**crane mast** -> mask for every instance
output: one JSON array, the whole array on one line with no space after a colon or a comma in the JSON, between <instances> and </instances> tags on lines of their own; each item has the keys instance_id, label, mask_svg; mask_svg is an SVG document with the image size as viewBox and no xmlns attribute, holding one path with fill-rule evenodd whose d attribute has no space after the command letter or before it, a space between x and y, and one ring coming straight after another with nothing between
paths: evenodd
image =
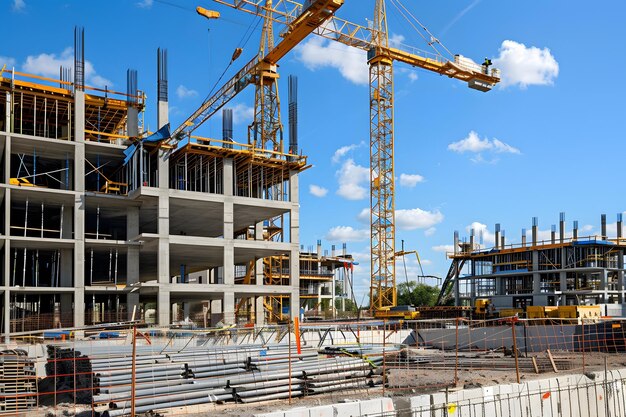
<instances>
[{"instance_id":1,"label":"crane mast","mask_svg":"<svg viewBox=\"0 0 626 417\"><path fill-rule=\"evenodd\" d=\"M386 52L389 46L385 5L385 0L376 0L372 40L372 46L368 53L370 89L370 179L371 257L370 309L377 310L396 305L397 297L395 281L395 212L394 153L393 62Z\"/></svg>"},{"instance_id":2,"label":"crane mast","mask_svg":"<svg viewBox=\"0 0 626 417\"><path fill-rule=\"evenodd\" d=\"M279 77L276 62L262 61L268 51L273 51L275 47L274 42L272 11L272 0L265 0L265 12L259 52L259 58L261 63L258 67L256 76L255 91L254 121L249 127L249 140L255 149L259 148L283 152L283 128L280 116L280 104L277 81Z\"/></svg>"},{"instance_id":3,"label":"crane mast","mask_svg":"<svg viewBox=\"0 0 626 417\"><path fill-rule=\"evenodd\" d=\"M188 134L213 114L249 83L256 84L255 105L255 119L249 130L249 137L255 148L283 151L282 133L283 129L280 119L280 105L278 97L276 62L310 33L366 51L369 66L370 96L370 210L371 236L371 267L370 310L384 311L397 305L395 262L395 202L393 62L397 61L466 82L469 88L484 92L491 90L500 80L498 70L487 65L479 65L458 55L451 60L444 57L437 51L430 53L417 49L407 50L389 46L385 0L375 0L374 21L371 27L361 26L335 16L334 12L343 4L344 0L305 0L303 5L294 0L213 0L218 3L264 18L263 34L259 56L251 61L195 112L172 136L177 140L184 134ZM284 25L281 42L274 47L272 22Z\"/></svg>"}]
</instances>

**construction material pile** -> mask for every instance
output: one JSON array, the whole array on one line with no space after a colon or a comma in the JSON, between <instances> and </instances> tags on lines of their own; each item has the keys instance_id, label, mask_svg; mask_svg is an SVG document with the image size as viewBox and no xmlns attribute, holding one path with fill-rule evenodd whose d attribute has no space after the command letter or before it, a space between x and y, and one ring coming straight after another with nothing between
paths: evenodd
<instances>
[{"instance_id":1,"label":"construction material pile","mask_svg":"<svg viewBox=\"0 0 626 417\"><path fill-rule=\"evenodd\" d=\"M453 353L439 354L434 354L428 349L417 350L405 349L395 353L387 354L385 363L388 368L409 366L414 368L452 370L456 369L463 370L473 370L484 369L509 371L518 368L521 372L534 373L541 373L572 369L576 365L571 358L538 357L540 356L526 357L520 353L517 360L511 352L502 354L492 352L462 353L457 355Z\"/></svg>"},{"instance_id":2,"label":"construction material pile","mask_svg":"<svg viewBox=\"0 0 626 417\"><path fill-rule=\"evenodd\" d=\"M26 352L17 349L15 350L8 350L0 352L0 413L5 414L25 411L36 405L36 375L33 361L29 359Z\"/></svg>"},{"instance_id":3,"label":"construction material pile","mask_svg":"<svg viewBox=\"0 0 626 417\"><path fill-rule=\"evenodd\" d=\"M54 405L62 403L87 404L91 404L93 396L93 375L91 363L88 357L73 349L48 344L47 349L48 360L45 366L47 376L39 383L39 389L42 404L49 405Z\"/></svg>"},{"instance_id":4,"label":"construction material pile","mask_svg":"<svg viewBox=\"0 0 626 417\"><path fill-rule=\"evenodd\" d=\"M215 402L238 402L247 403L292 397L306 396L345 389L360 389L382 383L382 377L374 363L358 358L320 356L314 348L303 348L298 355L295 347L277 344L271 345L212 346L187 348L181 351L157 350L153 347L138 347L136 356L135 399L136 413L141 412ZM103 415L110 417L122 416L130 414L132 382L132 357L126 346L109 347L107 355L92 355L92 364L95 375L96 393L94 403L108 406Z\"/></svg>"}]
</instances>

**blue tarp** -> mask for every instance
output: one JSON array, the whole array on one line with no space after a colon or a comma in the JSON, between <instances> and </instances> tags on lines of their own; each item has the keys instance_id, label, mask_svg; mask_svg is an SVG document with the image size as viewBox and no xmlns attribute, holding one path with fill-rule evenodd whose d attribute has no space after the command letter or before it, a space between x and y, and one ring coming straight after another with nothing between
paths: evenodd
<instances>
[{"instance_id":1,"label":"blue tarp","mask_svg":"<svg viewBox=\"0 0 626 417\"><path fill-rule=\"evenodd\" d=\"M574 246L593 245L615 245L615 243L610 241L604 240L597 240L593 239L595 240L578 241L574 241L573 244Z\"/></svg>"},{"instance_id":2,"label":"blue tarp","mask_svg":"<svg viewBox=\"0 0 626 417\"><path fill-rule=\"evenodd\" d=\"M44 339L53 339L62 338L62 336L65 336L69 338L71 334L71 332L67 330L64 330L60 331L44 331L43 335Z\"/></svg>"},{"instance_id":3,"label":"blue tarp","mask_svg":"<svg viewBox=\"0 0 626 417\"><path fill-rule=\"evenodd\" d=\"M156 143L163 140L167 139L171 137L170 128L170 124L168 123L161 128L156 132L149 136L141 140L141 143ZM134 143L124 150L125 157L124 162L125 166L132 157L136 151L138 147L138 143Z\"/></svg>"}]
</instances>

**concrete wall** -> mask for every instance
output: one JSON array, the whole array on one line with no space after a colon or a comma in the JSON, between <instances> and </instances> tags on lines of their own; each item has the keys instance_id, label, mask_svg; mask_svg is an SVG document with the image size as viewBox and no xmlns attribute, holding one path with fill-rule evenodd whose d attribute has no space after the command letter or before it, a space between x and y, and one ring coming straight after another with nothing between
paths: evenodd
<instances>
[{"instance_id":1,"label":"concrete wall","mask_svg":"<svg viewBox=\"0 0 626 417\"><path fill-rule=\"evenodd\" d=\"M396 401L397 417L437 417L452 416L475 417L546 417L626 417L626 398L625 394L626 368L606 372L597 372L584 375L568 375L547 379L531 381L520 384L506 384L452 392L423 395Z\"/></svg>"},{"instance_id":2,"label":"concrete wall","mask_svg":"<svg viewBox=\"0 0 626 417\"><path fill-rule=\"evenodd\" d=\"M566 375L554 378L530 381L520 384L505 384L457 391L441 392L405 398L376 398L371 400L350 402L313 407L299 407L288 410L255 415L255 417L375 417L451 417L455 416L464 417L626 417L626 368L604 372L597 372L584 375Z\"/></svg>"}]
</instances>

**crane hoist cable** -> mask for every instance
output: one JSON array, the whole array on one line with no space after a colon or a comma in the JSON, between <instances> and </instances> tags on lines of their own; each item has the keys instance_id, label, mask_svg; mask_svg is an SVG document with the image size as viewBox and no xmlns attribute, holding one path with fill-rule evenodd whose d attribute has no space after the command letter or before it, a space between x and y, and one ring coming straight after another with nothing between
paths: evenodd
<instances>
[{"instance_id":1,"label":"crane hoist cable","mask_svg":"<svg viewBox=\"0 0 626 417\"><path fill-rule=\"evenodd\" d=\"M209 99L213 94L215 89L219 84L229 69L235 61L240 56L242 52L244 47L246 46L252 35L257 29L259 25L263 20L262 18L257 18L253 29L252 26L254 21L249 25L234 51L230 61L218 79L211 88L209 92L205 98L205 101Z\"/></svg>"},{"instance_id":2,"label":"crane hoist cable","mask_svg":"<svg viewBox=\"0 0 626 417\"><path fill-rule=\"evenodd\" d=\"M447 52L449 57L452 57L453 55L449 49L444 45L441 42L436 36L412 14L400 0L390 0L390 2L399 12L407 21L413 28L425 41L435 52L438 55L443 57L443 54L433 45L438 44ZM423 31L431 38L429 40L415 25L415 23L420 26Z\"/></svg>"}]
</instances>

